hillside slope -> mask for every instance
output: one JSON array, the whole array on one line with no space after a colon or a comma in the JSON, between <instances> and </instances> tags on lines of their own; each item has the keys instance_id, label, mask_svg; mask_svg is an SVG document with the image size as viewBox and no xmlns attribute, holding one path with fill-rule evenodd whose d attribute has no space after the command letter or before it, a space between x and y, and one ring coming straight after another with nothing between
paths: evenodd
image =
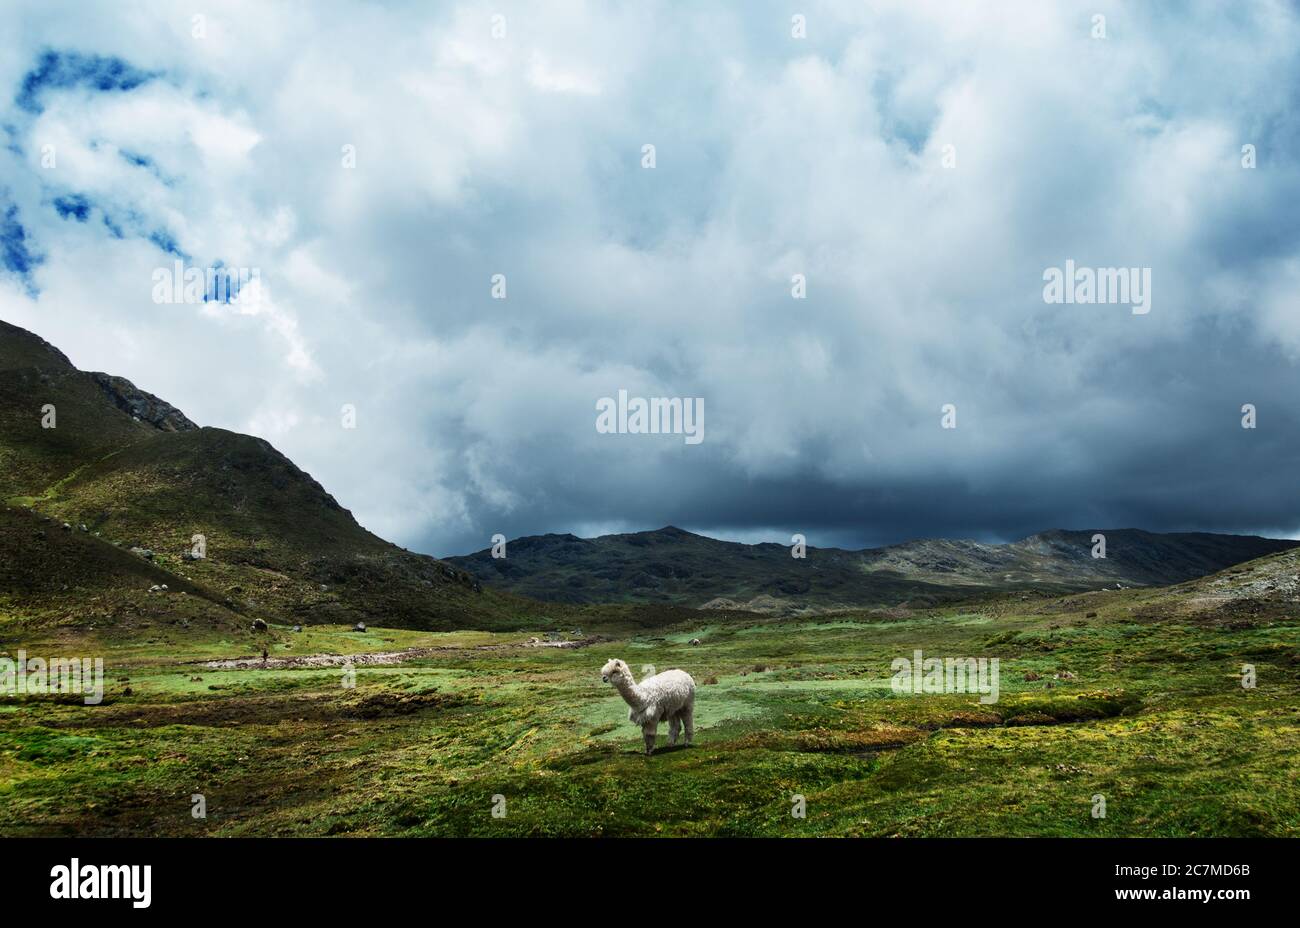
<instances>
[{"instance_id":1,"label":"hillside slope","mask_svg":"<svg viewBox=\"0 0 1300 928\"><path fill-rule=\"evenodd\" d=\"M448 560L473 573L485 583L544 600L573 603L606 601L657 602L699 607L742 607L758 611L797 611L802 608L828 609L872 605L929 605L986 592L1028 590L1056 593L1111 587L1150 586L1182 582L1251 559L1295 547L1298 542L1206 533L1158 534L1135 530L1106 530L1107 558L1092 558L1092 531L1048 531L1007 545L961 540L924 540L860 551L808 547L805 559L792 558L790 547L774 544L749 545L717 540L670 527L661 530L584 539L571 535L532 536L507 542L505 558L492 558L490 549Z\"/></svg>"},{"instance_id":2,"label":"hillside slope","mask_svg":"<svg viewBox=\"0 0 1300 928\"><path fill-rule=\"evenodd\" d=\"M149 550L152 567L209 592L213 600L245 613L288 622L365 622L411 628L495 627L536 606L511 595L485 590L473 576L438 560L401 549L366 531L325 489L264 440L215 428L200 428L176 408L118 376L78 371L61 352L25 330L0 322L0 496L12 510L25 509L77 527L88 543ZM24 530L11 517L0 523L6 555L17 560L40 557L39 548L12 534ZM0 573L0 596L9 596L11 611L31 607L31 590L20 586L11 571ZM119 589L145 579L107 566L117 561L107 556L86 562L106 566L101 585ZM194 561L187 557L194 535L204 535L207 557Z\"/></svg>"}]
</instances>

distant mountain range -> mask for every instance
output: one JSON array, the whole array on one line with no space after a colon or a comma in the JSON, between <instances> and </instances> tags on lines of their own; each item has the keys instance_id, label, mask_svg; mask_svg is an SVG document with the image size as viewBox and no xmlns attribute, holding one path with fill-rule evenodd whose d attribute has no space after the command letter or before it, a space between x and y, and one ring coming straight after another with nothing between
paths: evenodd
<instances>
[{"instance_id":1,"label":"distant mountain range","mask_svg":"<svg viewBox=\"0 0 1300 928\"><path fill-rule=\"evenodd\" d=\"M790 546L721 541L669 526L659 530L583 539L567 533L524 537L508 542L504 558L492 558L490 549L448 560L491 585L537 599L573 603L612 602L662 603L705 608L741 608L764 612L893 605L924 606L986 592L1021 590L1061 593L1094 589L1173 584L1212 573L1232 565L1297 546L1300 542L1210 533L1161 534L1131 529L1052 530L1004 545L962 540L920 540L874 549L807 548L803 559L793 557ZM1106 536L1106 558L1094 558L1092 537L1098 531Z\"/></svg>"}]
</instances>

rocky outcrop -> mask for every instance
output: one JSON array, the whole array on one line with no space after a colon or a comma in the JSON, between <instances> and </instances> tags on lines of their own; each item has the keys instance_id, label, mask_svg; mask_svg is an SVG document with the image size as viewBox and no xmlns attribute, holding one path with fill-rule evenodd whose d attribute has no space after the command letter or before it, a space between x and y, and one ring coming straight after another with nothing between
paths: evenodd
<instances>
[{"instance_id":1,"label":"rocky outcrop","mask_svg":"<svg viewBox=\"0 0 1300 928\"><path fill-rule=\"evenodd\" d=\"M139 421L149 424L162 431L173 432L191 431L200 428L180 411L165 401L136 387L126 378L95 372L90 375L117 407Z\"/></svg>"}]
</instances>

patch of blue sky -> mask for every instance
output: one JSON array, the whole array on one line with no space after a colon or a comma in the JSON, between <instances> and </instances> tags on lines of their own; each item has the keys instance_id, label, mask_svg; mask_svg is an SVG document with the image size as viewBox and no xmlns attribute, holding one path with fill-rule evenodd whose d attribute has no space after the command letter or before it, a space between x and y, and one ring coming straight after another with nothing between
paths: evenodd
<instances>
[{"instance_id":1,"label":"patch of blue sky","mask_svg":"<svg viewBox=\"0 0 1300 928\"><path fill-rule=\"evenodd\" d=\"M119 156L129 164L149 172L167 187L174 187L175 181L164 173L156 160L147 155L125 149L119 149Z\"/></svg>"},{"instance_id":2,"label":"patch of blue sky","mask_svg":"<svg viewBox=\"0 0 1300 928\"><path fill-rule=\"evenodd\" d=\"M246 269L242 275L238 269L227 268L222 260L217 260L206 278L204 302L229 304L238 298L243 285L248 282L249 276Z\"/></svg>"},{"instance_id":3,"label":"patch of blue sky","mask_svg":"<svg viewBox=\"0 0 1300 928\"><path fill-rule=\"evenodd\" d=\"M0 210L0 268L19 279L23 284L29 295L35 297L38 293L33 276L34 269L42 263L44 259L36 250L26 230L20 220L17 204L10 203Z\"/></svg>"},{"instance_id":4,"label":"patch of blue sky","mask_svg":"<svg viewBox=\"0 0 1300 928\"><path fill-rule=\"evenodd\" d=\"M190 256L182 250L173 235L165 229L155 229L147 235L148 239L161 250L173 256L188 260Z\"/></svg>"},{"instance_id":5,"label":"patch of blue sky","mask_svg":"<svg viewBox=\"0 0 1300 928\"><path fill-rule=\"evenodd\" d=\"M53 201L54 208L63 219L74 219L79 222L84 223L88 220L92 204L86 196L79 194L69 194L56 197Z\"/></svg>"},{"instance_id":6,"label":"patch of blue sky","mask_svg":"<svg viewBox=\"0 0 1300 928\"><path fill-rule=\"evenodd\" d=\"M84 88L106 93L134 90L159 76L157 72L142 70L115 56L103 56L72 51L47 49L38 56L35 66L24 75L14 102L21 110L34 115L44 111L43 97L47 91Z\"/></svg>"}]
</instances>

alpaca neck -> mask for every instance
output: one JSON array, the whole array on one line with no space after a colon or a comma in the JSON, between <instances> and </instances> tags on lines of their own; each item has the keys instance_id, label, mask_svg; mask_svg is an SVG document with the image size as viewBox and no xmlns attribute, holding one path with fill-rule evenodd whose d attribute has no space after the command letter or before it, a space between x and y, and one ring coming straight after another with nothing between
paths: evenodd
<instances>
[{"instance_id":1,"label":"alpaca neck","mask_svg":"<svg viewBox=\"0 0 1300 928\"><path fill-rule=\"evenodd\" d=\"M636 684L629 674L626 678L621 679L614 684L625 701L631 708L639 710L644 706L644 700L639 689Z\"/></svg>"}]
</instances>

